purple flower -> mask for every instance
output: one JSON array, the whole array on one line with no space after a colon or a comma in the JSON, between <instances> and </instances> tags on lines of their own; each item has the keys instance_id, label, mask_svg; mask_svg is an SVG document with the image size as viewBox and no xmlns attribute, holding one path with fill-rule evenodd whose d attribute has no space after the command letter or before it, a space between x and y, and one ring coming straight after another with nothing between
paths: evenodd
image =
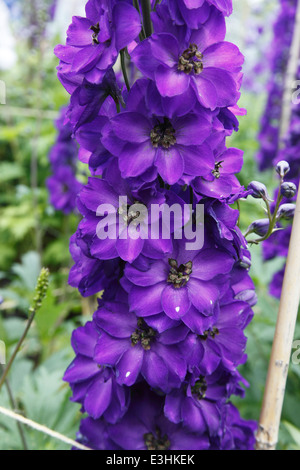
<instances>
[{"instance_id":1,"label":"purple flower","mask_svg":"<svg viewBox=\"0 0 300 470\"><path fill-rule=\"evenodd\" d=\"M133 284L129 292L129 302L131 311L142 317L146 317L164 312L172 320L192 321L191 316L196 321L201 322L202 317L213 314L218 299L226 276L232 268L234 261L230 255L221 249L213 248L200 251L186 251L184 242L177 242L173 252L168 254L162 260L150 260L141 267L127 264L124 272L127 279ZM222 279L218 278L222 274Z\"/></svg>"},{"instance_id":2,"label":"purple flower","mask_svg":"<svg viewBox=\"0 0 300 470\"><path fill-rule=\"evenodd\" d=\"M228 197L239 191L241 187L239 181L235 175L241 171L243 164L243 153L241 150L233 148L229 148L215 158L214 169L210 172L209 176L201 177L197 177L193 182L193 186L196 192L202 195L213 198L223 199Z\"/></svg>"},{"instance_id":3,"label":"purple flower","mask_svg":"<svg viewBox=\"0 0 300 470\"><path fill-rule=\"evenodd\" d=\"M224 430L222 434L211 439L211 450L254 450L256 441L255 440L255 432L257 429L257 422L242 419L237 408L230 402L222 408L222 419L224 423Z\"/></svg>"},{"instance_id":4,"label":"purple flower","mask_svg":"<svg viewBox=\"0 0 300 470\"><path fill-rule=\"evenodd\" d=\"M191 328L191 332L185 341L185 345L188 346L189 354L188 363L197 369L198 373L203 375L212 374L221 363L225 364L229 369L243 362L245 349L247 340L243 332L245 321L244 315L247 313L248 305L243 301L233 300L221 306L217 317L212 321L202 322L202 324L194 323L188 314L186 324Z\"/></svg>"},{"instance_id":5,"label":"purple flower","mask_svg":"<svg viewBox=\"0 0 300 470\"><path fill-rule=\"evenodd\" d=\"M95 348L94 360L101 365L115 367L118 383L122 385L131 386L142 376L148 383L152 387L160 389L166 393L171 389L179 386L186 376L186 360L179 350L177 343L183 342L188 330L183 326L176 327L163 333L159 333L149 326L143 319L128 311L128 306L124 303L107 302L94 313L94 320L101 333Z\"/></svg>"},{"instance_id":6,"label":"purple flower","mask_svg":"<svg viewBox=\"0 0 300 470\"><path fill-rule=\"evenodd\" d=\"M159 259L172 249L172 240L168 238L164 239L151 237L150 223L160 219L161 214L152 216L151 205L174 204L172 203L184 204L181 200L174 194L162 190L152 185L151 189L147 186L138 190L133 190L127 181L120 179L116 166L111 166L111 177L106 179L89 178L88 184L81 190L78 201L78 208L84 217L78 227L78 237L85 246L88 256L102 260L107 260L119 257L125 261L132 262L142 253ZM185 219L180 220L175 223L183 224ZM162 225L159 229L161 234Z\"/></svg>"},{"instance_id":7,"label":"purple flower","mask_svg":"<svg viewBox=\"0 0 300 470\"><path fill-rule=\"evenodd\" d=\"M156 104L149 104L149 110L146 114L147 108L144 98L150 85L148 81L143 80L136 83L127 99L131 102L137 103L136 107L131 105L129 109L115 116L109 123L103 131L104 137L102 141L104 145L110 152L118 157L121 174L123 178L138 177L147 171L154 170L152 177L154 179L158 173L166 183L172 185L183 179L183 175L194 176L206 176L211 172L214 166L213 154L210 148L205 142L211 131L211 124L206 113L201 111L187 114L181 117L158 115L150 109Z\"/></svg>"},{"instance_id":8,"label":"purple flower","mask_svg":"<svg viewBox=\"0 0 300 470\"><path fill-rule=\"evenodd\" d=\"M117 280L120 275L120 264L119 259L103 261L86 256L80 247L76 242L76 233L70 238L70 253L75 263L70 270L69 277L69 284L73 287L77 288L83 297L88 297L98 293L108 288L113 281Z\"/></svg>"},{"instance_id":9,"label":"purple flower","mask_svg":"<svg viewBox=\"0 0 300 470\"><path fill-rule=\"evenodd\" d=\"M151 451L168 450L204 450L209 448L209 441L208 436L193 432L181 425L175 424L169 421L163 414L163 399L145 389L141 389L132 399L133 406L130 407L127 413L124 417L118 424L109 426L108 430L108 434L111 440L120 448L126 450L147 450Z\"/></svg>"},{"instance_id":10,"label":"purple flower","mask_svg":"<svg viewBox=\"0 0 300 470\"><path fill-rule=\"evenodd\" d=\"M59 76L64 85L75 77L80 80L80 75L91 83L100 84L106 73L115 63L117 59L119 51L124 48L138 36L141 29L141 24L139 15L135 8L124 1L89 0L86 6L86 17L82 17L74 16L67 32L67 40L65 46L60 45L55 48L55 53L60 60L59 71Z\"/></svg>"},{"instance_id":11,"label":"purple flower","mask_svg":"<svg viewBox=\"0 0 300 470\"><path fill-rule=\"evenodd\" d=\"M50 202L56 210L61 211L66 214L68 214L74 211L76 206L76 198L82 187L82 185L76 178L74 174L74 170L68 166L58 166L53 175L48 178L46 182L50 196Z\"/></svg>"},{"instance_id":12,"label":"purple flower","mask_svg":"<svg viewBox=\"0 0 300 470\"><path fill-rule=\"evenodd\" d=\"M190 28L195 29L199 28L207 19L212 10L209 5L213 5L215 7L226 16L229 16L232 12L232 0L179 0L175 2L171 0L168 1L170 12L172 18L176 23L181 25L186 23Z\"/></svg>"},{"instance_id":13,"label":"purple flower","mask_svg":"<svg viewBox=\"0 0 300 470\"><path fill-rule=\"evenodd\" d=\"M222 428L221 409L224 404L229 393L227 389L227 381L224 377L222 366L214 374L207 376L192 376L182 385L180 389L175 390L166 396L164 411L167 418L174 423L178 424L181 423L190 431L197 432L201 435L207 433L211 436L219 434Z\"/></svg>"},{"instance_id":14,"label":"purple flower","mask_svg":"<svg viewBox=\"0 0 300 470\"><path fill-rule=\"evenodd\" d=\"M116 381L115 372L110 368L100 367L98 363L94 360L94 350L100 334L93 322L87 322L85 326L77 328L72 335L72 345L75 352L76 356L65 372L64 376L64 380L70 383L73 392L72 401L78 402L82 404L82 411L87 413L95 419L103 416L109 423L114 423L124 415L129 405L129 390L119 385Z\"/></svg>"},{"instance_id":15,"label":"purple flower","mask_svg":"<svg viewBox=\"0 0 300 470\"><path fill-rule=\"evenodd\" d=\"M164 97L171 97L181 101L181 96L189 89L196 97L202 106L213 110L219 107L234 106L240 97L238 81L240 77L241 67L244 59L236 46L228 42L223 41L224 37L224 30L219 28L219 16L211 15L208 21L200 28L189 33L184 42L179 42L176 37L168 33L155 34L138 45L131 54L133 61L139 70L147 77L155 81L160 94ZM147 55L147 61L143 60Z\"/></svg>"}]
</instances>

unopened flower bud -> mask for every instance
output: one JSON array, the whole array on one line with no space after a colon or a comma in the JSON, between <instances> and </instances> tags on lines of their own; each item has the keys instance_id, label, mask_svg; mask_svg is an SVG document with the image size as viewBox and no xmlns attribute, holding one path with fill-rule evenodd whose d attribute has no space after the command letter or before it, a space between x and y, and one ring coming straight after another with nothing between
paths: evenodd
<instances>
[{"instance_id":1,"label":"unopened flower bud","mask_svg":"<svg viewBox=\"0 0 300 470\"><path fill-rule=\"evenodd\" d=\"M283 179L290 170L290 166L289 163L283 160L279 162L278 162L276 166L276 171L279 175Z\"/></svg>"},{"instance_id":2,"label":"unopened flower bud","mask_svg":"<svg viewBox=\"0 0 300 470\"><path fill-rule=\"evenodd\" d=\"M296 205L291 203L286 203L288 204L282 204L279 208L277 215L277 220L281 219L285 220L289 220L293 218L294 217Z\"/></svg>"},{"instance_id":3,"label":"unopened flower bud","mask_svg":"<svg viewBox=\"0 0 300 470\"><path fill-rule=\"evenodd\" d=\"M267 233L269 229L269 225L270 223L269 219L265 218L267 219L260 219L253 222L248 228L247 232L248 234L253 233L254 233L262 237L264 237Z\"/></svg>"},{"instance_id":4,"label":"unopened flower bud","mask_svg":"<svg viewBox=\"0 0 300 470\"><path fill-rule=\"evenodd\" d=\"M256 181L252 181L248 186L247 190L250 191L253 198L260 199L260 198L265 199L271 201L270 197L267 190L266 186L262 183Z\"/></svg>"},{"instance_id":5,"label":"unopened flower bud","mask_svg":"<svg viewBox=\"0 0 300 470\"><path fill-rule=\"evenodd\" d=\"M293 198L296 194L297 192L297 188L295 184L291 182L284 182L281 186L281 195L289 199Z\"/></svg>"}]
</instances>

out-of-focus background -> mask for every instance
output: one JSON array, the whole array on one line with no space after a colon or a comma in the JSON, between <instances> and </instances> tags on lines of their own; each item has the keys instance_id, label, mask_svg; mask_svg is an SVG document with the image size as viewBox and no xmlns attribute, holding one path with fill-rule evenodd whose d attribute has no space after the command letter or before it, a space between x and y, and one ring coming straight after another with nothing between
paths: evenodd
<instances>
[{"instance_id":1,"label":"out-of-focus background","mask_svg":"<svg viewBox=\"0 0 300 470\"><path fill-rule=\"evenodd\" d=\"M65 33L73 15L84 14L85 0L0 0L0 82L1 86L0 123L0 298L4 299L0 307L0 340L5 343L7 358L23 332L32 295L41 266L48 266L52 275L47 297L13 366L9 379L17 409L26 416L74 439L77 431L80 417L79 405L70 402L69 386L63 383L62 377L73 356L70 341L72 330L89 319L93 311L94 299L82 299L76 290L68 285L68 274L73 262L69 253L69 238L75 231L79 218L75 212L67 215L54 209L50 203L45 180L52 174L48 156L57 136L55 122L62 106L67 105L69 97L56 77L57 58L53 54L54 45L65 42ZM278 0L234 0L234 13L228 20L228 40L238 44L245 57L244 78L240 107L248 109L247 115L239 118L241 129L230 138L230 145L245 151L245 164L239 179L246 187L251 180L264 181L271 193L278 183L273 171L259 172L255 156L259 149L258 135L267 97L266 93L270 70L266 59L272 39L272 27L278 8ZM270 296L268 288L272 275L282 267L284 260L280 258L263 264L260 247L252 247L253 264L251 272L257 289L258 300L253 321L247 330L248 342L248 362L239 369L249 383L245 398L234 400L244 418L258 420L278 308L278 301ZM300 449L300 364L291 364L281 427L279 449ZM0 449L22 449L22 442L15 422L0 416ZM35 431L26 429L25 436L29 448L35 450L68 449L63 444ZM241 230L245 229L253 220L264 217L263 207L258 200L241 201ZM11 404L7 391L4 387L0 393L0 404L9 408ZM78 166L79 177L83 183L86 177L84 166ZM299 325L295 336L300 339Z\"/></svg>"}]
</instances>

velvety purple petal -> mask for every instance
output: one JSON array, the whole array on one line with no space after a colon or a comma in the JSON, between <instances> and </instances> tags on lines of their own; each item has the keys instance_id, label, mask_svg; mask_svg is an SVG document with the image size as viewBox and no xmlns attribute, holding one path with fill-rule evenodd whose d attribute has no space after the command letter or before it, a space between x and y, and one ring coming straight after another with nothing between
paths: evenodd
<instances>
[{"instance_id":1,"label":"velvety purple petal","mask_svg":"<svg viewBox=\"0 0 300 470\"><path fill-rule=\"evenodd\" d=\"M219 295L219 291L217 287L212 283L201 281L192 277L188 282L187 286L189 293L189 297L192 303L196 308L202 312L206 312L211 313L213 312L214 305Z\"/></svg>"},{"instance_id":2,"label":"velvety purple petal","mask_svg":"<svg viewBox=\"0 0 300 470\"><path fill-rule=\"evenodd\" d=\"M182 319L184 323L189 329L195 333L200 335L204 333L204 332L207 327L207 318L211 318L211 319L215 318L213 316L209 317L206 316L198 310L192 305L188 312L187 313Z\"/></svg>"},{"instance_id":3,"label":"velvety purple petal","mask_svg":"<svg viewBox=\"0 0 300 470\"><path fill-rule=\"evenodd\" d=\"M164 362L157 354L150 350L151 351L146 351L144 355L144 359L141 371L142 374L151 387L163 389L166 387L168 375L168 370Z\"/></svg>"},{"instance_id":4,"label":"velvety purple petal","mask_svg":"<svg viewBox=\"0 0 300 470\"><path fill-rule=\"evenodd\" d=\"M203 434L207 428L206 423L204 419L200 409L195 405L192 399L187 398L183 401L181 409L182 413L182 418L185 425L193 431Z\"/></svg>"},{"instance_id":5,"label":"velvety purple petal","mask_svg":"<svg viewBox=\"0 0 300 470\"><path fill-rule=\"evenodd\" d=\"M240 52L237 46L231 43L223 41L212 45L207 48L204 52L204 67L212 67L219 68L230 71L230 72L239 71L244 61L244 57Z\"/></svg>"},{"instance_id":6,"label":"velvety purple petal","mask_svg":"<svg viewBox=\"0 0 300 470\"><path fill-rule=\"evenodd\" d=\"M124 146L123 150L120 155L119 160L119 166L123 177L126 178L134 177L142 175L143 173L153 165L156 153L156 149L154 149L149 138L148 141L138 144L129 143Z\"/></svg>"},{"instance_id":7,"label":"velvety purple petal","mask_svg":"<svg viewBox=\"0 0 300 470\"><path fill-rule=\"evenodd\" d=\"M139 316L148 316L163 312L162 311L161 298L162 292L165 287L166 282L161 282L153 286L147 287L140 287L134 286L131 290L129 294L129 302L131 311L135 312Z\"/></svg>"},{"instance_id":8,"label":"velvety purple petal","mask_svg":"<svg viewBox=\"0 0 300 470\"><path fill-rule=\"evenodd\" d=\"M89 388L86 395L84 402L85 411L95 419L99 419L108 407L110 403L111 399L112 387L112 380L110 379L106 382L97 379Z\"/></svg>"},{"instance_id":9,"label":"velvety purple petal","mask_svg":"<svg viewBox=\"0 0 300 470\"><path fill-rule=\"evenodd\" d=\"M155 79L158 89L160 93L163 97L173 97L185 93L189 86L190 82L190 77L186 74L182 72L178 71L176 67L170 68L160 64L155 73Z\"/></svg>"},{"instance_id":10,"label":"velvety purple petal","mask_svg":"<svg viewBox=\"0 0 300 470\"><path fill-rule=\"evenodd\" d=\"M217 179L217 178L212 181L207 181L202 178L198 178L194 181L193 185L194 185L196 191L203 195L214 198L219 198L221 199L229 196L232 192L232 185L231 178L227 176L221 177Z\"/></svg>"},{"instance_id":11,"label":"velvety purple petal","mask_svg":"<svg viewBox=\"0 0 300 470\"><path fill-rule=\"evenodd\" d=\"M112 121L112 126L117 137L124 141L136 143L141 143L146 141L150 139L151 123L142 115L138 113L130 112L124 112L114 117Z\"/></svg>"},{"instance_id":12,"label":"velvety purple petal","mask_svg":"<svg viewBox=\"0 0 300 470\"><path fill-rule=\"evenodd\" d=\"M155 163L159 173L163 179L165 181L169 184L172 185L178 182L178 180L182 177L184 169L184 162L182 157L180 153L177 148L174 147L169 150L157 149Z\"/></svg>"},{"instance_id":13,"label":"velvety purple petal","mask_svg":"<svg viewBox=\"0 0 300 470\"><path fill-rule=\"evenodd\" d=\"M99 369L96 363L90 359L83 356L77 356L72 362L67 369L64 375L63 380L69 382L79 382L87 379L92 377L98 373L99 373Z\"/></svg>"},{"instance_id":14,"label":"velvety purple petal","mask_svg":"<svg viewBox=\"0 0 300 470\"><path fill-rule=\"evenodd\" d=\"M156 35L152 35L151 40L151 49L153 56L163 64L164 64L171 68L178 64L179 52L179 45L177 40L174 36L167 33L163 33Z\"/></svg>"},{"instance_id":15,"label":"velvety purple petal","mask_svg":"<svg viewBox=\"0 0 300 470\"><path fill-rule=\"evenodd\" d=\"M161 261L156 261L150 265L150 268L146 271L143 272L136 269L131 265L127 264L125 268L125 274L128 279L134 284L138 286L150 286L162 282L166 281L168 274L168 267L165 262Z\"/></svg>"},{"instance_id":16,"label":"velvety purple petal","mask_svg":"<svg viewBox=\"0 0 300 470\"><path fill-rule=\"evenodd\" d=\"M217 92L217 107L225 107L234 105L239 100L240 94L237 89L237 85L235 81L232 77L230 73L224 70L212 67L208 68L209 67L205 68L200 76L204 80L209 80L211 84L213 84Z\"/></svg>"},{"instance_id":17,"label":"velvety purple petal","mask_svg":"<svg viewBox=\"0 0 300 470\"><path fill-rule=\"evenodd\" d=\"M217 107L218 103L218 94L217 89L214 83L204 77L203 73L192 79L191 83L197 95L199 101L205 108L209 108L213 110Z\"/></svg>"},{"instance_id":18,"label":"velvety purple petal","mask_svg":"<svg viewBox=\"0 0 300 470\"><path fill-rule=\"evenodd\" d=\"M92 45L92 32L90 28L92 24L90 20L86 18L75 16L72 17L72 22L67 31L67 39L66 43L69 45L78 47L83 46Z\"/></svg>"},{"instance_id":19,"label":"velvety purple petal","mask_svg":"<svg viewBox=\"0 0 300 470\"><path fill-rule=\"evenodd\" d=\"M124 48L138 36L141 29L141 22L140 17L137 11L133 6L129 5L124 2L120 2L115 5L113 9L113 17L112 21L115 26L116 30L116 46L119 51Z\"/></svg>"},{"instance_id":20,"label":"velvety purple petal","mask_svg":"<svg viewBox=\"0 0 300 470\"><path fill-rule=\"evenodd\" d=\"M167 418L172 422L177 424L181 422L182 420L181 414L181 410L182 394L176 391L169 394L166 396L165 401L164 412Z\"/></svg>"},{"instance_id":21,"label":"velvety purple petal","mask_svg":"<svg viewBox=\"0 0 300 470\"><path fill-rule=\"evenodd\" d=\"M201 115L197 116L197 115L190 114L190 115L177 119L175 124L176 132L176 140L177 144L186 145L184 146L198 145L202 144L206 138L210 135L211 131L211 123Z\"/></svg>"},{"instance_id":22,"label":"velvety purple petal","mask_svg":"<svg viewBox=\"0 0 300 470\"><path fill-rule=\"evenodd\" d=\"M93 318L97 326L113 337L121 339L129 338L134 330L136 325L136 319L134 314L128 312L128 308L126 304L117 303L114 307L114 302L110 307L110 303L106 302L104 307L99 310L95 312ZM115 310L117 305L117 311Z\"/></svg>"},{"instance_id":23,"label":"velvety purple petal","mask_svg":"<svg viewBox=\"0 0 300 470\"><path fill-rule=\"evenodd\" d=\"M132 347L126 351L120 360L117 365L117 382L123 385L132 386L136 381L141 370L142 364L143 362L144 352L143 348L139 346L134 346L136 347Z\"/></svg>"},{"instance_id":24,"label":"velvety purple petal","mask_svg":"<svg viewBox=\"0 0 300 470\"><path fill-rule=\"evenodd\" d=\"M179 151L183 158L184 162L184 173L193 176L205 176L209 174L214 170L215 166L215 161L213 153L209 145L205 143L197 146L183 147L179 147Z\"/></svg>"},{"instance_id":25,"label":"velvety purple petal","mask_svg":"<svg viewBox=\"0 0 300 470\"><path fill-rule=\"evenodd\" d=\"M186 286L178 289L168 284L165 288L162 294L162 306L164 311L170 318L174 320L178 320L186 314L190 307L191 303L188 295L188 291Z\"/></svg>"},{"instance_id":26,"label":"velvety purple petal","mask_svg":"<svg viewBox=\"0 0 300 470\"><path fill-rule=\"evenodd\" d=\"M100 338L95 348L95 352L94 359L99 365L107 366L108 365L113 366L117 363L124 353L130 346L130 343L128 339L115 339L104 333L102 333Z\"/></svg>"},{"instance_id":27,"label":"velvety purple petal","mask_svg":"<svg viewBox=\"0 0 300 470\"><path fill-rule=\"evenodd\" d=\"M228 273L230 272L233 266L234 260L231 256L224 252L220 250L216 249L206 249L208 250L203 250L194 258L193 263L193 270L192 274L193 278L195 278L206 281L211 279L218 275Z\"/></svg>"},{"instance_id":28,"label":"velvety purple petal","mask_svg":"<svg viewBox=\"0 0 300 470\"><path fill-rule=\"evenodd\" d=\"M130 233L130 228L126 227L123 231L121 235L118 239L116 243L116 248L121 259L130 263L131 263L138 257L142 250L144 245L144 240L141 238L135 239L131 238ZM127 238L122 239L123 233L127 234Z\"/></svg>"}]
</instances>

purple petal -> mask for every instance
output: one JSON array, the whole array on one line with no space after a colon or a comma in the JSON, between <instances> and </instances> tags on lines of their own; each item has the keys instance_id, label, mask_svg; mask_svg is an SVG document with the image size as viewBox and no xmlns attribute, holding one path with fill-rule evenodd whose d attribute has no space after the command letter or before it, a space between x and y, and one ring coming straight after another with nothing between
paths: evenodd
<instances>
[{"instance_id":1,"label":"purple petal","mask_svg":"<svg viewBox=\"0 0 300 470\"><path fill-rule=\"evenodd\" d=\"M138 286L148 286L156 284L160 282L164 282L167 278L168 274L168 269L165 262L159 260L156 262L152 263L147 271L143 272L136 269L130 265L126 265L125 270L125 274L128 279L133 283Z\"/></svg>"},{"instance_id":2,"label":"purple petal","mask_svg":"<svg viewBox=\"0 0 300 470\"><path fill-rule=\"evenodd\" d=\"M117 365L117 382L122 385L131 386L136 382L142 366L144 354L143 348L138 346L134 346L127 350L124 354L120 360Z\"/></svg>"},{"instance_id":3,"label":"purple petal","mask_svg":"<svg viewBox=\"0 0 300 470\"><path fill-rule=\"evenodd\" d=\"M146 351L144 355L144 359L141 371L142 374L151 387L163 389L166 387L168 375L168 370L164 362L157 354L152 351Z\"/></svg>"},{"instance_id":4,"label":"purple petal","mask_svg":"<svg viewBox=\"0 0 300 470\"><path fill-rule=\"evenodd\" d=\"M162 312L161 298L162 292L165 287L166 282L161 282L153 286L147 287L138 287L134 286L131 290L129 294L129 302L131 311L135 312L139 316L149 316L157 314Z\"/></svg>"},{"instance_id":5,"label":"purple petal","mask_svg":"<svg viewBox=\"0 0 300 470\"><path fill-rule=\"evenodd\" d=\"M124 48L138 36L141 29L141 21L139 15L137 11L133 6L129 5L124 2L120 2L115 5L113 9L113 19L112 21L115 26L116 30L116 47L119 51Z\"/></svg>"},{"instance_id":6,"label":"purple petal","mask_svg":"<svg viewBox=\"0 0 300 470\"><path fill-rule=\"evenodd\" d=\"M158 89L160 93L163 97L173 97L182 94L186 92L189 86L190 82L190 77L186 74L177 70L175 67L171 68L167 67L161 64L157 69L155 73L155 79Z\"/></svg>"},{"instance_id":7,"label":"purple petal","mask_svg":"<svg viewBox=\"0 0 300 470\"><path fill-rule=\"evenodd\" d=\"M165 288L162 294L162 307L165 312L170 318L174 320L178 320L186 314L190 307L191 303L189 298L188 291L186 286L177 289L170 285L165 287Z\"/></svg>"},{"instance_id":8,"label":"purple petal","mask_svg":"<svg viewBox=\"0 0 300 470\"><path fill-rule=\"evenodd\" d=\"M94 359L99 365L108 366L106 365L112 366L116 365L116 364L130 345L128 339L115 339L104 333L102 333L100 338L95 348L95 352Z\"/></svg>"},{"instance_id":9,"label":"purple petal","mask_svg":"<svg viewBox=\"0 0 300 470\"><path fill-rule=\"evenodd\" d=\"M182 177L184 169L184 162L182 157L179 151L174 147L169 150L157 149L155 163L160 174L164 181L171 185L175 184Z\"/></svg>"},{"instance_id":10,"label":"purple petal","mask_svg":"<svg viewBox=\"0 0 300 470\"><path fill-rule=\"evenodd\" d=\"M193 305L201 312L206 312L210 314L213 312L214 305L219 296L219 291L217 287L213 284L208 282L201 281L192 277L188 282L187 286L189 293L189 297Z\"/></svg>"},{"instance_id":11,"label":"purple petal","mask_svg":"<svg viewBox=\"0 0 300 470\"><path fill-rule=\"evenodd\" d=\"M228 273L231 271L234 261L232 257L226 253L216 249L208 249L202 251L194 258L193 265L193 271L192 275L194 279L195 278L206 281L211 279L220 274Z\"/></svg>"},{"instance_id":12,"label":"purple petal","mask_svg":"<svg viewBox=\"0 0 300 470\"><path fill-rule=\"evenodd\" d=\"M107 382L103 382L100 380L96 380L89 388L86 395L84 402L85 411L93 418L96 419L100 418L105 411L108 407L110 403L111 399L112 387L112 381L110 378Z\"/></svg>"}]
</instances>

